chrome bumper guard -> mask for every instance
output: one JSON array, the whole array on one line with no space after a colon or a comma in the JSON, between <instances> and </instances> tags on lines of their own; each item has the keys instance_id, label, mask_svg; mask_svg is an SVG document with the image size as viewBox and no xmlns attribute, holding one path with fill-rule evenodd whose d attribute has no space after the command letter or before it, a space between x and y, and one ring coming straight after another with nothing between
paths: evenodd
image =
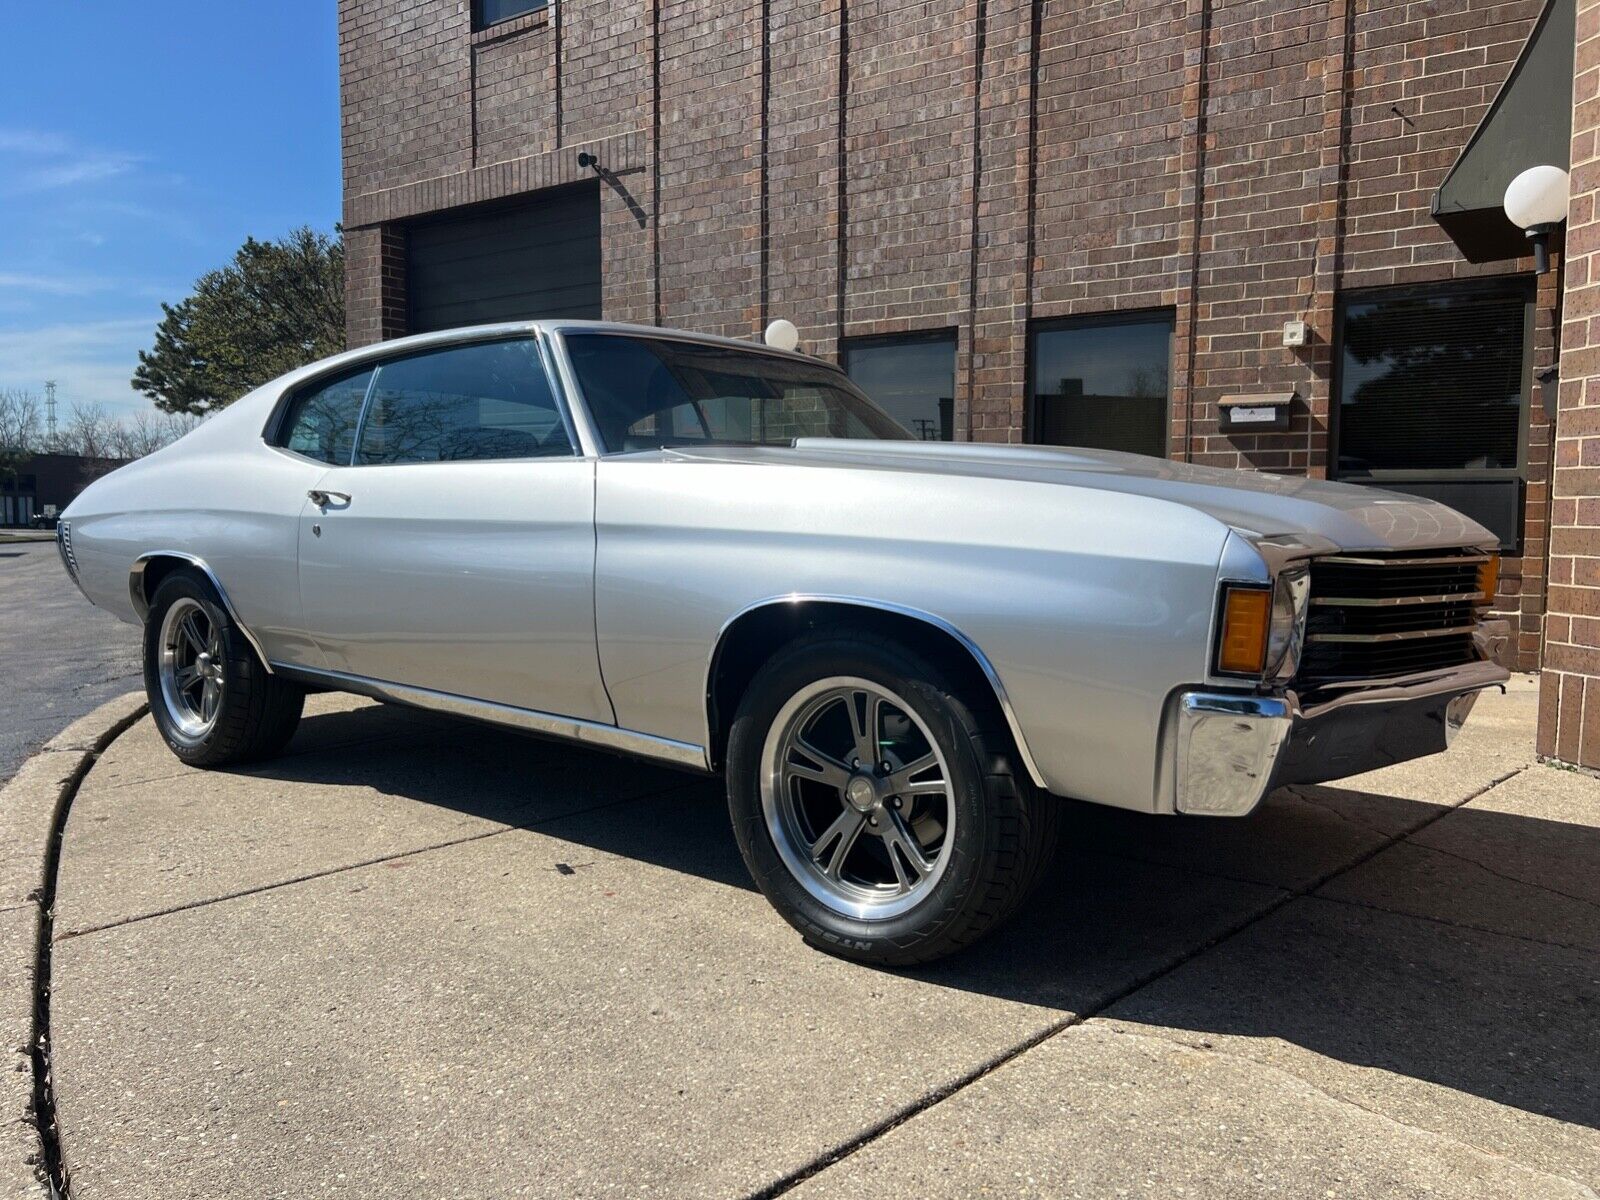
<instances>
[{"instance_id":1,"label":"chrome bumper guard","mask_svg":"<svg viewBox=\"0 0 1600 1200\"><path fill-rule=\"evenodd\" d=\"M1491 659L1445 670L1354 687L1328 697L1326 690L1307 706L1293 690L1271 695L1194 691L1180 694L1177 712L1175 807L1181 813L1222 816L1247 816L1274 787L1339 779L1445 750L1461 728L1481 691L1505 683L1510 673Z\"/></svg>"}]
</instances>

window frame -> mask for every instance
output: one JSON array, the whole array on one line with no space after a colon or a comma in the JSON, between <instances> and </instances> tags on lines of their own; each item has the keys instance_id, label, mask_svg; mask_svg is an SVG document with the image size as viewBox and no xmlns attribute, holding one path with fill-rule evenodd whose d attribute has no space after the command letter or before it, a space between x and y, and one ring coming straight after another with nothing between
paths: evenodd
<instances>
[{"instance_id":1,"label":"window frame","mask_svg":"<svg viewBox=\"0 0 1600 1200\"><path fill-rule=\"evenodd\" d=\"M527 8L489 23L483 19L483 10L484 0L470 0L470 26L473 33L493 29L552 7L554 0L538 0Z\"/></svg>"},{"instance_id":2,"label":"window frame","mask_svg":"<svg viewBox=\"0 0 1600 1200\"><path fill-rule=\"evenodd\" d=\"M523 333L500 332L484 336L446 339L433 344L380 353L352 362L340 363L284 391L262 433L263 442L271 448L299 460L332 469L365 469L379 467L463 466L478 463L534 463L587 457L571 413L570 404L547 339L542 331L533 330ZM477 346L532 341L569 443L570 453L503 458L434 460L400 463L364 463L357 461L361 437L373 399L376 383L385 365L433 354ZM349 462L330 463L288 448L284 443L288 414L298 397L344 375L370 370L371 374L357 419Z\"/></svg>"},{"instance_id":3,"label":"window frame","mask_svg":"<svg viewBox=\"0 0 1600 1200\"><path fill-rule=\"evenodd\" d=\"M1536 286L1533 278L1523 273L1461 280L1441 280L1428 283L1354 289L1339 292L1335 297L1333 341L1331 349L1327 471L1331 480L1380 485L1387 480L1397 483L1517 481L1527 484L1533 378L1534 338L1536 319ZM1437 295L1443 292L1466 296L1520 293L1523 301L1523 336L1516 466L1507 468L1382 468L1359 473L1343 473L1339 467L1343 396L1344 331L1347 305L1383 299L1403 300Z\"/></svg>"},{"instance_id":4,"label":"window frame","mask_svg":"<svg viewBox=\"0 0 1600 1200\"><path fill-rule=\"evenodd\" d=\"M959 329L949 326L891 334L876 334L841 338L839 344L839 360L838 367L859 391L865 394L865 390L850 375L850 355L857 350L868 350L899 345L948 343L951 351L952 367L952 404L950 438L935 441L957 441L956 402L960 398L954 394L959 391L959 356L960 348ZM885 407L873 401L880 408Z\"/></svg>"},{"instance_id":5,"label":"window frame","mask_svg":"<svg viewBox=\"0 0 1600 1200\"><path fill-rule=\"evenodd\" d=\"M1066 330L1099 328L1118 325L1165 324L1168 330L1167 386L1163 414L1160 459L1172 458L1173 387L1172 383L1177 351L1176 310L1172 305L1134 309L1105 311L1029 321L1027 328L1024 429L1027 442L1038 445L1060 445L1041 441L1042 416L1035 387L1038 359L1036 338L1042 333Z\"/></svg>"}]
</instances>

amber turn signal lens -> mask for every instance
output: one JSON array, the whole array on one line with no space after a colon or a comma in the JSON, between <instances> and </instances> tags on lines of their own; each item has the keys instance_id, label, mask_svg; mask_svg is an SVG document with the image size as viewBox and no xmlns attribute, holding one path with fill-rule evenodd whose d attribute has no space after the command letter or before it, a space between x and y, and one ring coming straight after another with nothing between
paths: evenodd
<instances>
[{"instance_id":1,"label":"amber turn signal lens","mask_svg":"<svg viewBox=\"0 0 1600 1200\"><path fill-rule=\"evenodd\" d=\"M1258 675L1264 671L1270 622L1272 595L1268 589L1232 587L1226 590L1223 608L1221 637L1218 652L1218 668L1223 674Z\"/></svg>"},{"instance_id":2,"label":"amber turn signal lens","mask_svg":"<svg viewBox=\"0 0 1600 1200\"><path fill-rule=\"evenodd\" d=\"M1492 553L1487 560L1478 566L1478 590L1482 597L1479 603L1486 606L1493 602L1497 589L1500 565L1500 556Z\"/></svg>"}]
</instances>

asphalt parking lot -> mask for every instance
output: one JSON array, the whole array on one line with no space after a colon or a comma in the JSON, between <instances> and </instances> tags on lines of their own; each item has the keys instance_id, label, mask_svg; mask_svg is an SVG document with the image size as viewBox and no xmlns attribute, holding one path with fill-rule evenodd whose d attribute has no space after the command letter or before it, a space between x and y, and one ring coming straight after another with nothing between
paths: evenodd
<instances>
[{"instance_id":1,"label":"asphalt parking lot","mask_svg":"<svg viewBox=\"0 0 1600 1200\"><path fill-rule=\"evenodd\" d=\"M141 686L138 630L93 607L68 580L52 540L15 541L0 536L0 784L10 777L29 752L76 718L114 696Z\"/></svg>"},{"instance_id":2,"label":"asphalt parking lot","mask_svg":"<svg viewBox=\"0 0 1600 1200\"><path fill-rule=\"evenodd\" d=\"M1249 821L1155 819L1074 806L1056 870L1022 918L965 956L917 973L867 970L810 951L749 887L715 783L501 732L336 696L316 697L289 756L240 772L205 774L178 765L144 719L110 745L81 782L65 830L56 902L52 990L55 1098L74 1197L474 1196L1591 1196L1600 1174L1600 781L1532 763L1533 682L1520 678L1509 696L1486 699L1452 754L1326 787L1280 791Z\"/></svg>"}]
</instances>

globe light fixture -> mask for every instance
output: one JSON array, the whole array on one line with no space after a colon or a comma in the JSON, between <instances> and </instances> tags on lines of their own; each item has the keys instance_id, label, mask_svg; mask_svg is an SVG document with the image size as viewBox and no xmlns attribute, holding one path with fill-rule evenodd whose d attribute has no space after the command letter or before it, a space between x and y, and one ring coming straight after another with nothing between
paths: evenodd
<instances>
[{"instance_id":1,"label":"globe light fixture","mask_svg":"<svg viewBox=\"0 0 1600 1200\"><path fill-rule=\"evenodd\" d=\"M1503 208L1511 222L1524 230L1528 238L1533 242L1537 273L1542 274L1549 270L1548 237L1567 217L1569 186L1569 174L1560 168L1548 165L1540 165L1524 170L1513 179L1504 193Z\"/></svg>"},{"instance_id":2,"label":"globe light fixture","mask_svg":"<svg viewBox=\"0 0 1600 1200\"><path fill-rule=\"evenodd\" d=\"M768 324L764 333L764 344L781 351L793 352L799 344L799 331L793 323L786 319L778 318Z\"/></svg>"}]
</instances>

